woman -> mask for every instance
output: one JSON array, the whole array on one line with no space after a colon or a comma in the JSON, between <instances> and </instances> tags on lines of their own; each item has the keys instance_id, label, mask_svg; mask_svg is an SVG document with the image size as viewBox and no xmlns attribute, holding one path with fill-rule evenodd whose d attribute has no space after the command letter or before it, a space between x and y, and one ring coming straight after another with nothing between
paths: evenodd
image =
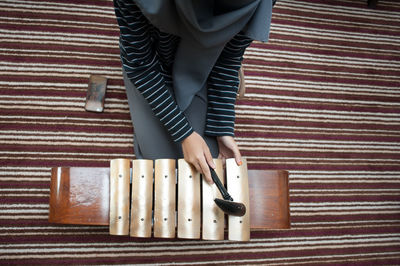
<instances>
[{"instance_id":1,"label":"woman","mask_svg":"<svg viewBox=\"0 0 400 266\"><path fill-rule=\"evenodd\" d=\"M238 74L246 47L254 40L267 41L272 7L272 0L114 0L115 10L120 32L120 47L124 78L131 115L135 130L135 153L137 158L153 159L164 158L184 158L203 174L206 180L212 183L209 167L215 168L212 158L217 156L222 159L234 157L238 165L242 163L239 149L234 139L234 106L239 83Z\"/></svg>"}]
</instances>

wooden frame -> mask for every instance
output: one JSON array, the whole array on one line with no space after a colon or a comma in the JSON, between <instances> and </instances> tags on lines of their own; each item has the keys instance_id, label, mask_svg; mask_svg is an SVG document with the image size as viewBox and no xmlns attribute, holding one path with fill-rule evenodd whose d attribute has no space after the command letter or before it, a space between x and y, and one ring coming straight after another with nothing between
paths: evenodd
<instances>
[{"instance_id":1,"label":"wooden frame","mask_svg":"<svg viewBox=\"0 0 400 266\"><path fill-rule=\"evenodd\" d=\"M110 172L109 168L60 167L52 168L52 174L50 186L50 195L49 222L63 224L98 225L109 225L110 199ZM288 173L289 172L281 170L247 170L248 182L250 229L290 229L290 224ZM155 234L155 238L164 236ZM172 236L165 237L174 237L175 231Z\"/></svg>"}]
</instances>

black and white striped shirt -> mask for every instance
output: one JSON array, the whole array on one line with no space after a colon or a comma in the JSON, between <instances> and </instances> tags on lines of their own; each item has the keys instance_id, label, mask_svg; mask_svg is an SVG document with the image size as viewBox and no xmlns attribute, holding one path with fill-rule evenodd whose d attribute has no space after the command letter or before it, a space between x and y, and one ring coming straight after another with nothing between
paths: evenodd
<instances>
[{"instance_id":1,"label":"black and white striped shirt","mask_svg":"<svg viewBox=\"0 0 400 266\"><path fill-rule=\"evenodd\" d=\"M159 118L170 134L174 141L180 142L192 133L193 129L183 113L179 108L170 89L172 85L172 68L175 52L179 42L179 37L166 33L161 32L148 21L132 0L114 0L115 11L120 31L120 40L121 60L128 77L148 102L154 114ZM238 74L245 50L253 41L244 35L238 34L230 41L226 45L214 66L208 78L208 107L205 134L212 136L234 135L234 125L235 115L234 106L239 83Z\"/></svg>"}]
</instances>

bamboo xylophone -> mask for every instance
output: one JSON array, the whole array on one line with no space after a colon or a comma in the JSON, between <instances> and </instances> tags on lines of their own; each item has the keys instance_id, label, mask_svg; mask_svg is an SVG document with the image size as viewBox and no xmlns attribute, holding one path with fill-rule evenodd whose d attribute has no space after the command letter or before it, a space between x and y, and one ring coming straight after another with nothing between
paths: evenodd
<instances>
[{"instance_id":1,"label":"bamboo xylophone","mask_svg":"<svg viewBox=\"0 0 400 266\"><path fill-rule=\"evenodd\" d=\"M129 235L133 237L151 237L174 238L172 237L195 239L220 240L224 239L224 231L227 226L229 240L249 241L250 237L250 229L281 229L290 228L288 190L288 173L283 171L247 170L247 164L244 158L242 166L237 166L234 159L227 159L226 164L226 180L221 180L235 201L245 203L247 211L243 217L228 216L226 226L225 215L214 203L214 197L222 198L216 186L205 182L197 171L182 159L178 160L178 166L176 170L176 161L171 159L143 160L116 159L111 161L110 168L70 168L60 167L52 169L49 221L55 223L72 224L109 225L110 235ZM221 161L215 159L217 175L221 178L225 176Z\"/></svg>"}]
</instances>

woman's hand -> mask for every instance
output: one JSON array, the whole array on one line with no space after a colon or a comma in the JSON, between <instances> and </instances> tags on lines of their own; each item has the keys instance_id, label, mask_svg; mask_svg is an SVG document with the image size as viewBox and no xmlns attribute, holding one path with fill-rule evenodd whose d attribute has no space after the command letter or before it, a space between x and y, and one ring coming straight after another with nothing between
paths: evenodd
<instances>
[{"instance_id":1,"label":"woman's hand","mask_svg":"<svg viewBox=\"0 0 400 266\"><path fill-rule=\"evenodd\" d=\"M225 164L226 159L231 158L235 158L235 160L238 166L242 165L242 160L240 152L237 144L232 136L219 136L217 138L219 149L219 154L218 158L223 160L222 161L224 166Z\"/></svg>"},{"instance_id":2,"label":"woman's hand","mask_svg":"<svg viewBox=\"0 0 400 266\"><path fill-rule=\"evenodd\" d=\"M213 184L209 167L216 168L211 154L208 146L202 137L198 133L194 132L182 141L182 148L185 160L196 168L196 170L203 174L205 179L208 183Z\"/></svg>"}]
</instances>

